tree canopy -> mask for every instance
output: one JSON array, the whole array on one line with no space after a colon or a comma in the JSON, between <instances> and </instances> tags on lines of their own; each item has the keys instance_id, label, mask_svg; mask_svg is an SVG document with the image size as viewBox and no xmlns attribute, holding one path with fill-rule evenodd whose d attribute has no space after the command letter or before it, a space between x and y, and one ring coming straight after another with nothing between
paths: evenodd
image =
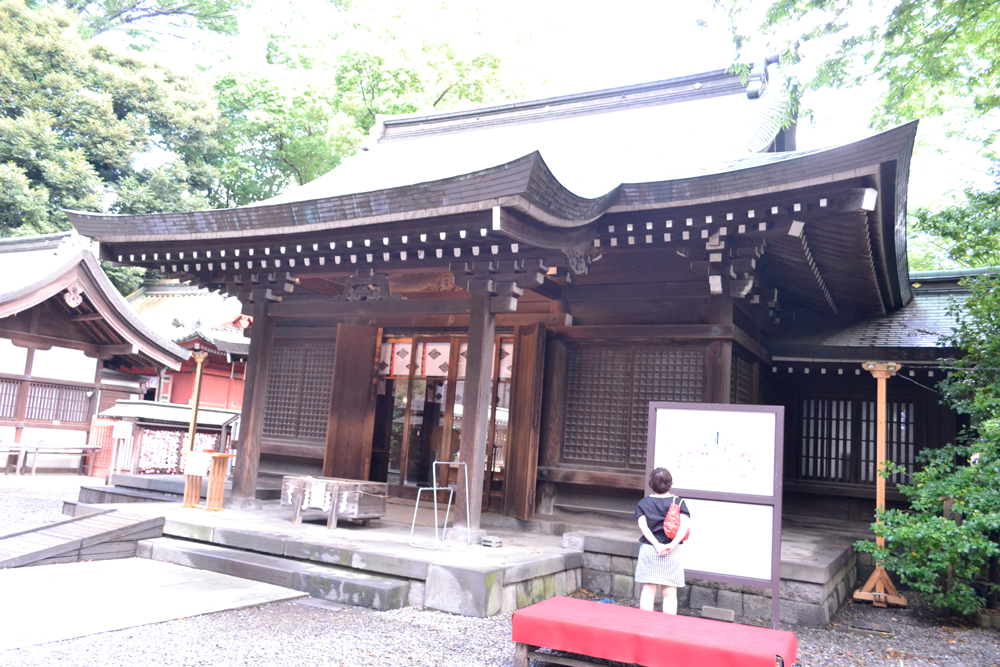
<instances>
[{"instance_id":1,"label":"tree canopy","mask_svg":"<svg viewBox=\"0 0 1000 667\"><path fill-rule=\"evenodd\" d=\"M53 9L31 10L20 0L4 0L0 5L0 131L0 233L38 233L67 228L62 208L126 213L201 207L215 173L202 158L214 145L215 116L211 90L192 77L179 75L140 54L124 55L82 39L71 14ZM171 157L163 164L154 168L138 169L142 157L155 150Z\"/></svg>"},{"instance_id":2,"label":"tree canopy","mask_svg":"<svg viewBox=\"0 0 1000 667\"><path fill-rule=\"evenodd\" d=\"M794 81L808 90L830 87L869 86L878 80L884 91L874 125L883 126L945 112L962 100L970 97L981 114L1000 107L1000 5L990 0L881 0L860 3L855 0L781 0L764 5L746 0L720 0L734 21L734 40L738 48L764 45L782 54L783 67L794 72ZM795 67L807 63L808 68Z\"/></svg>"},{"instance_id":3,"label":"tree canopy","mask_svg":"<svg viewBox=\"0 0 1000 667\"><path fill-rule=\"evenodd\" d=\"M28 0L31 7L58 7L73 13L78 17L80 30L84 37L93 37L112 31L119 31L131 37L155 41L158 37L166 35L176 36L192 29L209 31L224 34L235 34L238 28L237 11L247 5L246 0Z\"/></svg>"},{"instance_id":4,"label":"tree canopy","mask_svg":"<svg viewBox=\"0 0 1000 667\"><path fill-rule=\"evenodd\" d=\"M878 102L870 122L875 129L914 119L943 116L954 119L940 145L919 147L918 152L947 151L959 137L981 145L981 153L996 162L994 148L1000 115L1000 4L989 0L877 0L868 3L851 0L773 0L765 4L741 0L716 0L727 9L733 22L734 43L744 51L752 47L781 53L783 71L797 103L808 113L808 93L825 88L865 87L879 92ZM949 259L963 267L998 260L996 252L972 254L964 239L996 228L996 202L1000 201L1000 186L993 192L969 187L941 211L913 209L910 239L915 242L914 264L923 269L938 268Z\"/></svg>"},{"instance_id":5,"label":"tree canopy","mask_svg":"<svg viewBox=\"0 0 1000 667\"><path fill-rule=\"evenodd\" d=\"M379 116L447 108L463 103L505 100L516 87L501 77L499 59L481 51L464 52L448 41L424 36L409 28L402 16L376 30L363 21L369 17L359 9L356 23L335 24L311 39L291 39L297 19L304 22L308 18L291 16L268 35L265 64L250 68L234 68L217 77L215 85L222 121L219 135L222 148L217 165L220 176L211 200L215 206L241 205L273 196L290 186L303 184L335 168L359 147Z\"/></svg>"}]
</instances>

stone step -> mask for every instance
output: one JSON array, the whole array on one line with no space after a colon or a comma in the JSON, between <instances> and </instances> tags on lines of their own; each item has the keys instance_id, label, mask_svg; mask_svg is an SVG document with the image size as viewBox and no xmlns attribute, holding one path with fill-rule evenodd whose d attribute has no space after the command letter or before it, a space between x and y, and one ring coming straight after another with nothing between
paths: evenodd
<instances>
[{"instance_id":1,"label":"stone step","mask_svg":"<svg viewBox=\"0 0 1000 667\"><path fill-rule=\"evenodd\" d=\"M268 583L308 593L310 596L344 604L370 608L382 611L404 607L408 604L410 585L408 581L390 577L370 575L350 568L326 565L252 552L216 545L164 537L139 542L137 556Z\"/></svg>"}]
</instances>

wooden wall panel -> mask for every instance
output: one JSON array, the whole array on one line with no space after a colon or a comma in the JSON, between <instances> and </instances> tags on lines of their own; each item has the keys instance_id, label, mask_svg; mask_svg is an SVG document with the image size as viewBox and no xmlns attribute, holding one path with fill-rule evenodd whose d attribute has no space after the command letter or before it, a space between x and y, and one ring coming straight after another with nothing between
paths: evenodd
<instances>
[{"instance_id":1,"label":"wooden wall panel","mask_svg":"<svg viewBox=\"0 0 1000 667\"><path fill-rule=\"evenodd\" d=\"M373 435L379 356L381 344L381 328L374 327L340 324L338 328L329 419L323 470L324 476L362 480L368 480Z\"/></svg>"}]
</instances>

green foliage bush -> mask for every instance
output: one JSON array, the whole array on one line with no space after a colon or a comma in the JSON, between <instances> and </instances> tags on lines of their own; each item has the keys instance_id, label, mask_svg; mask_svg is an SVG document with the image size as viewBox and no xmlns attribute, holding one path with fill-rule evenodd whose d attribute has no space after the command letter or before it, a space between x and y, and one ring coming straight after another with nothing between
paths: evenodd
<instances>
[{"instance_id":1,"label":"green foliage bush","mask_svg":"<svg viewBox=\"0 0 1000 667\"><path fill-rule=\"evenodd\" d=\"M990 577L1000 550L1000 420L987 422L974 442L962 445L950 444L939 450L925 450L919 457L924 467L913 475L912 484L899 486L910 502L910 510L891 510L877 512L876 534L886 538L887 548L881 548L872 542L862 541L855 544L857 550L872 553L889 571L897 573L904 583L923 594L925 600L938 607L963 614L978 612L1000 587ZM944 499L953 499L952 511L958 516L955 520L944 516ZM978 454L978 464L970 464L972 454Z\"/></svg>"}]
</instances>

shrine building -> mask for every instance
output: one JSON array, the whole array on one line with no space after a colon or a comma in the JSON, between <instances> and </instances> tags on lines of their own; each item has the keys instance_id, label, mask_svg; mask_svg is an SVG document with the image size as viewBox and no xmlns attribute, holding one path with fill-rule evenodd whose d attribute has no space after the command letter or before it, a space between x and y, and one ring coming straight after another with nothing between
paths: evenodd
<instances>
[{"instance_id":1,"label":"shrine building","mask_svg":"<svg viewBox=\"0 0 1000 667\"><path fill-rule=\"evenodd\" d=\"M459 524L479 529L483 511L525 520L582 513L628 516L643 491L650 400L785 405L785 511L864 521L874 510L874 379L861 373L861 361L899 361L905 370L889 382L889 458L912 469L919 449L944 445L956 430L956 415L938 405L934 389L941 357L955 354L938 344L958 277L936 273L915 286L907 267L906 218L908 175L917 123L905 124L852 143L798 152L793 125L783 130L787 103L760 64L746 80L725 70L606 90L443 113L380 117L359 152L326 175L269 200L233 209L123 216L68 212L77 231L100 242L100 257L238 296L253 320L232 493L235 506L249 506L283 474L309 474L388 482L391 495L410 498L430 482L433 461L460 460L470 466L471 510L459 493Z\"/></svg>"}]
</instances>

